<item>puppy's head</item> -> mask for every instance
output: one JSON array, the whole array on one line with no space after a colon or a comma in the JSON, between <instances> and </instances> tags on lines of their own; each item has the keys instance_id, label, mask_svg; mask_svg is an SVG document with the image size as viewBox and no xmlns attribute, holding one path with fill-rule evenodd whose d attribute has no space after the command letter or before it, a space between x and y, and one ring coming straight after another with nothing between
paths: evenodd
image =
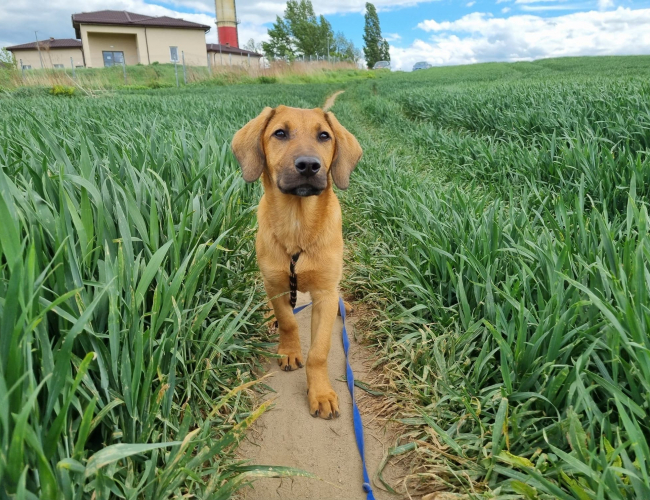
<instances>
[{"instance_id":1,"label":"puppy's head","mask_svg":"<svg viewBox=\"0 0 650 500\"><path fill-rule=\"evenodd\" d=\"M347 189L351 173L362 156L362 150L356 138L341 125L331 112L325 112L319 108L313 109L302 109L280 106L274 109L268 107L236 133L232 142L232 149L241 167L244 179L248 182L253 182L259 178L265 169L272 182L282 193L300 196L320 195L329 185L328 178L330 174L337 187L341 189Z\"/></svg>"}]
</instances>

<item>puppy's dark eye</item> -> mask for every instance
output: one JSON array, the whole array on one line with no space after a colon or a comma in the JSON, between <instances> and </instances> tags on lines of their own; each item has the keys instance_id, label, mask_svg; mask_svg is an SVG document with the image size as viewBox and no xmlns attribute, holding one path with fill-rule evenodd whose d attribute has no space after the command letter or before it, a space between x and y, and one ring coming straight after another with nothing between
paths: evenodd
<instances>
[{"instance_id":1,"label":"puppy's dark eye","mask_svg":"<svg viewBox=\"0 0 650 500\"><path fill-rule=\"evenodd\" d=\"M325 141L329 139L330 139L330 135L326 132L321 132L318 137L320 141Z\"/></svg>"},{"instance_id":2,"label":"puppy's dark eye","mask_svg":"<svg viewBox=\"0 0 650 500\"><path fill-rule=\"evenodd\" d=\"M287 137L287 135L285 131L281 129L274 131L273 135L278 138L283 139Z\"/></svg>"}]
</instances>

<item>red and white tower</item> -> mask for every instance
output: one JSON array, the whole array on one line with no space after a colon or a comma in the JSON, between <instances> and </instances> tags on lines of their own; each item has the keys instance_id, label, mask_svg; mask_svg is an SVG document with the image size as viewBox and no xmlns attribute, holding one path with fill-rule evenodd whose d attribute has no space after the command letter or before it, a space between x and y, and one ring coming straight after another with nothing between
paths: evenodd
<instances>
[{"instance_id":1,"label":"red and white tower","mask_svg":"<svg viewBox=\"0 0 650 500\"><path fill-rule=\"evenodd\" d=\"M215 0L217 21L216 21L218 34L219 44L225 45L227 44L233 47L239 47L238 38L238 31L237 26L239 22L237 19L236 12L235 0Z\"/></svg>"}]
</instances>

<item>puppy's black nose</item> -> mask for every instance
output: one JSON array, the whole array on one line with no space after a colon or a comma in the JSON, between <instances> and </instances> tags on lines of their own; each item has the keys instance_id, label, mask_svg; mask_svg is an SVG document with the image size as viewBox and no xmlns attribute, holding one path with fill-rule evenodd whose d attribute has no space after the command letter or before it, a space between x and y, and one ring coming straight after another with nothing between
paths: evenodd
<instances>
[{"instance_id":1,"label":"puppy's black nose","mask_svg":"<svg viewBox=\"0 0 650 500\"><path fill-rule=\"evenodd\" d=\"M309 157L304 156L298 157L295 161L295 167L298 172L305 177L309 177L315 175L319 171L321 167L320 160L315 157Z\"/></svg>"}]
</instances>

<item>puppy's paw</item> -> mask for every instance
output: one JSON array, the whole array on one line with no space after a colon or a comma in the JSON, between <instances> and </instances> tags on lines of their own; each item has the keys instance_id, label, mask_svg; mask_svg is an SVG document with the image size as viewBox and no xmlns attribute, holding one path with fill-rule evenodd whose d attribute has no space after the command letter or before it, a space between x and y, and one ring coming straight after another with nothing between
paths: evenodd
<instances>
[{"instance_id":1,"label":"puppy's paw","mask_svg":"<svg viewBox=\"0 0 650 500\"><path fill-rule=\"evenodd\" d=\"M320 417L328 420L340 416L338 397L336 393L332 388L328 380L322 382L313 382L308 389L308 397L310 409L310 414L314 417Z\"/></svg>"},{"instance_id":2,"label":"puppy's paw","mask_svg":"<svg viewBox=\"0 0 650 500\"><path fill-rule=\"evenodd\" d=\"M344 302L344 306L347 317L348 316L354 312L354 308L349 302L345 301ZM337 315L340 316L340 311L341 310L337 309Z\"/></svg>"},{"instance_id":3,"label":"puppy's paw","mask_svg":"<svg viewBox=\"0 0 650 500\"><path fill-rule=\"evenodd\" d=\"M285 347L281 345L278 348L278 354L283 355L278 361L281 370L286 371L290 371L302 368L304 364L300 347Z\"/></svg>"}]
</instances>

